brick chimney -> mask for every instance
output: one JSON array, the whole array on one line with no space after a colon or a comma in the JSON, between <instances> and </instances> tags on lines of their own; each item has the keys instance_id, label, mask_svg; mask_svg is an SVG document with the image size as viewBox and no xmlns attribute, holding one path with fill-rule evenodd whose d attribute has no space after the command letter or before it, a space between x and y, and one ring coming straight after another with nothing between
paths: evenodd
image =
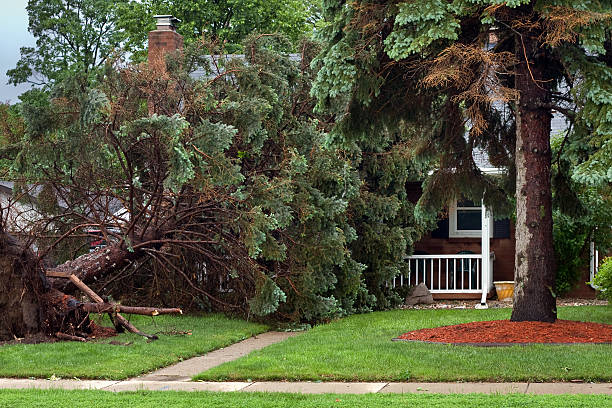
<instances>
[{"instance_id":1,"label":"brick chimney","mask_svg":"<svg viewBox=\"0 0 612 408\"><path fill-rule=\"evenodd\" d=\"M183 37L176 32L176 25L181 21L171 15L155 15L156 23L156 30L149 32L148 41L148 59L150 64L155 61L159 61L166 54L183 48Z\"/></svg>"}]
</instances>

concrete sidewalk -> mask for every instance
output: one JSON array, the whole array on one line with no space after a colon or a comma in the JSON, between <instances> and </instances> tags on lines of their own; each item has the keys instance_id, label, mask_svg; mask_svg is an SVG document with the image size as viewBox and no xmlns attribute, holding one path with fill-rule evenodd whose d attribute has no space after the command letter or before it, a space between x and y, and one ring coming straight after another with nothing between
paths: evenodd
<instances>
[{"instance_id":1,"label":"concrete sidewalk","mask_svg":"<svg viewBox=\"0 0 612 408\"><path fill-rule=\"evenodd\" d=\"M178 381L149 381L137 380L119 381L79 380L5 379L0 379L0 389L24 389L28 388L41 389L89 389L111 391L115 392L148 390L155 391L194 391L239 392L277 392L311 394L322 394L326 393L337 394L394 393L416 393L465 394L470 393L503 394L515 393L528 394L595 394L612 395L612 383L391 383L383 382L377 383L303 382L200 382Z\"/></svg>"},{"instance_id":2,"label":"concrete sidewalk","mask_svg":"<svg viewBox=\"0 0 612 408\"><path fill-rule=\"evenodd\" d=\"M202 372L227 362L235 360L250 353L251 352L285 340L290 337L300 334L299 332L266 332L252 337L224 348L219 349L202 356L192 358L173 365L134 379L144 381L185 381Z\"/></svg>"},{"instance_id":3,"label":"concrete sidewalk","mask_svg":"<svg viewBox=\"0 0 612 408\"><path fill-rule=\"evenodd\" d=\"M282 341L299 334L294 332L266 332L199 357L195 357L140 377L122 381L80 380L10 379L0 379L0 389L91 389L117 392L146 390L159 391L276 392L312 394L334 393L338 394L393 393L439 393L443 394L488 393L506 394L511 393L536 394L601 394L612 395L612 383L424 383L358 382L354 383L332 382L191 382L191 377L218 365L234 360L251 352Z\"/></svg>"}]
</instances>

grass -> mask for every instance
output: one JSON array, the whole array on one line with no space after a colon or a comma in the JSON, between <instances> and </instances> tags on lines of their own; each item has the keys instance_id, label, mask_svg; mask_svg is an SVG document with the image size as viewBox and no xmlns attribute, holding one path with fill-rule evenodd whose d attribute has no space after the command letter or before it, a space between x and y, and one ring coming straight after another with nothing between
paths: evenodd
<instances>
[{"instance_id":1,"label":"grass","mask_svg":"<svg viewBox=\"0 0 612 408\"><path fill-rule=\"evenodd\" d=\"M132 316L131 320L138 328L147 333L159 333L159 340L148 342L145 338L129 333L88 343L64 342L33 344L21 344L0 346L0 377L27 377L48 378L53 376L63 378L123 379L145 373L190 357L223 347L267 330L267 326L227 318L221 315L214 314L198 316L158 316L154 318L142 316ZM170 334L177 331L191 331L192 335ZM126 345L111 345L111 341L132 344Z\"/></svg>"},{"instance_id":2,"label":"grass","mask_svg":"<svg viewBox=\"0 0 612 408\"><path fill-rule=\"evenodd\" d=\"M164 406L192 408L193 407L219 407L230 408L247 407L270 408L277 407L308 408L316 407L353 408L387 408L392 406L441 408L476 407L493 407L516 408L528 406L536 406L540 408L554 408L561 407L582 408L590 407L597 408L612 407L612 396L600 395L525 395L521 394L495 395L472 394L456 395L426 394L398 394L336 395L331 394L313 395L271 393L243 393L239 392L225 393L199 392L154 392L148 391L113 393L101 391L29 390L0 390L0 408L27 407L81 408L116 407L144 408Z\"/></svg>"},{"instance_id":3,"label":"grass","mask_svg":"<svg viewBox=\"0 0 612 408\"><path fill-rule=\"evenodd\" d=\"M351 316L329 324L317 326L301 335L252 353L240 359L218 366L195 377L200 380L292 380L353 381L562 381L577 379L588 381L612 381L612 345L543 345L500 347L491 348L402 342L391 342L392 338L411 330L483 320L508 319L511 309L491 309L486 310L400 310ZM560 307L559 319L584 320L608 323L612 322L612 306Z\"/></svg>"}]
</instances>

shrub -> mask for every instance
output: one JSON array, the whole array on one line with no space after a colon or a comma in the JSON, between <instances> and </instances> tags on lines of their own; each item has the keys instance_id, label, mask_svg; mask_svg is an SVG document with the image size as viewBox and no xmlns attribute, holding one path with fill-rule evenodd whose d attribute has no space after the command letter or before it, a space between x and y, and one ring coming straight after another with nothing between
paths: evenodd
<instances>
[{"instance_id":1,"label":"shrub","mask_svg":"<svg viewBox=\"0 0 612 408\"><path fill-rule=\"evenodd\" d=\"M588 239L588 233L590 226L582 220L576 219L556 211L554 212L553 239L557 268L555 282L555 293L560 296L568 292L578 280L581 272L588 264L588 259L585 255L586 243Z\"/></svg>"},{"instance_id":2,"label":"shrub","mask_svg":"<svg viewBox=\"0 0 612 408\"><path fill-rule=\"evenodd\" d=\"M593 280L591 283L596 286L601 291L600 295L610 301L612 301L612 257L608 257L604 259L604 260Z\"/></svg>"}]
</instances>

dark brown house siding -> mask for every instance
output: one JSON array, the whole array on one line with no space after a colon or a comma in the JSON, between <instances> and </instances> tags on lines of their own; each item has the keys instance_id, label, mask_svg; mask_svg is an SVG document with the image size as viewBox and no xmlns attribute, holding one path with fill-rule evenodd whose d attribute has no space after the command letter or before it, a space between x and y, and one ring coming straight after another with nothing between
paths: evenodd
<instances>
[{"instance_id":1,"label":"dark brown house siding","mask_svg":"<svg viewBox=\"0 0 612 408\"><path fill-rule=\"evenodd\" d=\"M584 282L588 282L590 279L590 273L587 267L582 273L580 277L569 292L562 297L569 298L582 298L593 299L597 297L597 291Z\"/></svg>"},{"instance_id":2,"label":"dark brown house siding","mask_svg":"<svg viewBox=\"0 0 612 408\"><path fill-rule=\"evenodd\" d=\"M438 229L430 233L414 245L414 254L445 255L457 254L462 251L470 251L478 254L481 253L481 238L448 238L448 219L439 221ZM514 281L515 229L514 222L506 223L505 230L502 221L496 221L494 225L494 236L490 240L490 249L495 255L495 260L493 266L493 281ZM580 278L569 293L564 297L577 298L596 298L597 292L585 283L590 279L588 266L582 273ZM407 197L410 202L416 203L422 194L421 183L417 182L411 182L406 184ZM477 298L472 295L446 295L436 294L436 298L442 299L447 298ZM502 239L495 236L502 236Z\"/></svg>"}]
</instances>

